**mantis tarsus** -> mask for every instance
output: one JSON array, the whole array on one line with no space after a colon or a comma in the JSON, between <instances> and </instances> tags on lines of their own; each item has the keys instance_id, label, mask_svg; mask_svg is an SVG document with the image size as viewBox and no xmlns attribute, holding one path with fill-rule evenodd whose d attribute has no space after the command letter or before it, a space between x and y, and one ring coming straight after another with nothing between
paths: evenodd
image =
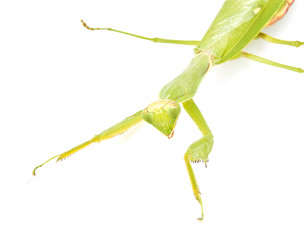
<instances>
[{"instance_id":1,"label":"mantis tarsus","mask_svg":"<svg viewBox=\"0 0 304 240\"><path fill-rule=\"evenodd\" d=\"M213 145L213 135L199 109L193 100L193 98L203 78L212 66L240 57L244 57L259 62L286 69L300 73L304 73L303 69L282 64L248 53L242 51L252 40L260 38L272 43L281 44L298 47L304 44L304 42L280 40L272 37L261 32L263 28L274 23L282 17L283 17L294 0L226 0L218 14L205 35L201 41L189 40L175 40L159 38L150 38L110 28L90 28L86 23L82 21L84 27L90 30L108 30L159 43L166 43L190 45L197 46L194 50L195 56L190 63L182 73L162 88L159 95L159 99L126 119L95 136L91 139L61 154L55 156L38 166L32 171L35 176L36 169L55 158L59 161L84 148L92 143L97 142L117 136L143 120L149 123L169 138L173 136L173 131L181 110L180 102L204 136L190 145L184 156L184 159L194 194L201 207L202 216L198 219L202 220L204 215L201 195L192 169L191 162L198 162L203 161L207 167L208 156L212 149Z\"/></svg>"}]
</instances>

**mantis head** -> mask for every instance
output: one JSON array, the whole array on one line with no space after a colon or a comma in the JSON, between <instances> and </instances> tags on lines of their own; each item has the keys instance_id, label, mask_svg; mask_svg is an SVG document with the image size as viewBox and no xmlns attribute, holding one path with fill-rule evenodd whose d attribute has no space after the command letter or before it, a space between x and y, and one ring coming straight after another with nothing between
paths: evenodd
<instances>
[{"instance_id":1,"label":"mantis head","mask_svg":"<svg viewBox=\"0 0 304 240\"><path fill-rule=\"evenodd\" d=\"M171 138L173 134L173 131L180 113L181 109L179 104L172 100L159 100L157 101L152 103L146 108L142 111L142 116L145 121L152 125L169 138Z\"/></svg>"}]
</instances>

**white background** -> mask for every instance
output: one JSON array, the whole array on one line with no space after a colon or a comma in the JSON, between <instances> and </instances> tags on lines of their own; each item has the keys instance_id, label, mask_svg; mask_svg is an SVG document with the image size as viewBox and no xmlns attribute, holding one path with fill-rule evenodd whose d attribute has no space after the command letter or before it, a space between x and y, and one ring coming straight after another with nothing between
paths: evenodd
<instances>
[{"instance_id":1,"label":"white background","mask_svg":"<svg viewBox=\"0 0 304 240\"><path fill-rule=\"evenodd\" d=\"M1 3L0 13L1 27L0 62L1 139L0 182L0 239L22 239L256 239L304 239L304 198L303 194L304 172L304 114L304 75L242 59L235 60L215 67L203 81L195 99L215 135L215 144L207 170L200 164L195 165L196 176L201 189L206 217L202 223L195 219L200 216L200 208L193 195L183 158L184 153L189 145L202 135L183 110L173 138L169 140L147 124L116 138L91 146L60 163L52 162L37 171L37 177L31 177L31 170L43 161L84 141L156 100L161 87L180 73L187 65L193 55L193 47L154 43L110 32L91 32L81 26L82 17L91 27L111 27L148 36L176 39L201 39L222 4L222 1L192 0L185 1L167 0L141 1L137 0L85 1L40 1L29 0ZM258 39L245 50L252 53L288 64L304 68L304 47L299 49L271 44ZM285 19L264 31L279 38L304 41L303 20L304 1L296 1Z\"/></svg>"}]
</instances>

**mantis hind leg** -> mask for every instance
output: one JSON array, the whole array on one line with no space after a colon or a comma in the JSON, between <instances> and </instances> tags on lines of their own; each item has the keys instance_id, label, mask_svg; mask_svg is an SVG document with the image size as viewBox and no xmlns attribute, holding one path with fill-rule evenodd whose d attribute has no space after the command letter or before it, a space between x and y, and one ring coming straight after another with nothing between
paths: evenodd
<instances>
[{"instance_id":1,"label":"mantis hind leg","mask_svg":"<svg viewBox=\"0 0 304 240\"><path fill-rule=\"evenodd\" d=\"M81 21L83 25L83 26L89 30L93 30L91 31L98 30L104 30L111 31L127 35L142 39L152 41L156 43L168 43L175 44L188 45L192 45L197 46L200 42L201 41L191 40L175 40L171 39L157 38L158 37L152 38L146 37L139 35L122 31L111 28L92 28L87 25L82 19Z\"/></svg>"},{"instance_id":2,"label":"mantis hind leg","mask_svg":"<svg viewBox=\"0 0 304 240\"><path fill-rule=\"evenodd\" d=\"M304 42L296 41L290 41L278 39L270 36L266 34L261 32L257 37L258 40L259 38L269 42L272 43L278 44L287 45L295 47L299 47L303 45L304 43Z\"/></svg>"},{"instance_id":3,"label":"mantis hind leg","mask_svg":"<svg viewBox=\"0 0 304 240\"><path fill-rule=\"evenodd\" d=\"M268 59L257 56L246 52L241 52L240 55L251 60L266 64L271 65L273 66L282 68L299 73L304 73L304 70L301 68L299 68L287 65L272 61Z\"/></svg>"},{"instance_id":4,"label":"mantis hind leg","mask_svg":"<svg viewBox=\"0 0 304 240\"><path fill-rule=\"evenodd\" d=\"M192 187L195 197L201 206L202 217L197 219L202 220L204 215L203 208L200 191L197 183L195 177L193 170L191 166L191 162L198 162L203 161L207 168L208 156L212 149L213 145L213 136L205 120L200 111L192 99L189 100L183 103L183 106L192 119L196 124L204 136L189 146L188 150L185 154L184 158Z\"/></svg>"},{"instance_id":5,"label":"mantis hind leg","mask_svg":"<svg viewBox=\"0 0 304 240\"><path fill-rule=\"evenodd\" d=\"M44 165L48 162L55 158L57 158L56 162L57 161L62 160L66 158L84 148L95 142L97 143L103 140L109 139L113 137L123 133L133 126L142 121L141 110L133 115L125 119L119 123L111 127L97 135L96 135L91 139L67 151L63 153L57 155L49 159L35 168L34 169L32 173L34 175L36 174L36 170Z\"/></svg>"}]
</instances>

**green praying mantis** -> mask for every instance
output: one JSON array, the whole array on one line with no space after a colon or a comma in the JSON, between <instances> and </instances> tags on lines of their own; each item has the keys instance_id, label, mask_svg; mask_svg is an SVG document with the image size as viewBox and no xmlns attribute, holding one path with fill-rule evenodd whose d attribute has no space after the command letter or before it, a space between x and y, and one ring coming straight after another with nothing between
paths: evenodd
<instances>
[{"instance_id":1,"label":"green praying mantis","mask_svg":"<svg viewBox=\"0 0 304 240\"><path fill-rule=\"evenodd\" d=\"M196 162L203 162L207 167L208 157L213 147L214 142L212 133L199 109L193 100L197 90L204 76L211 70L212 66L241 57L300 73L304 73L303 69L278 63L246 52L241 51L253 40L260 38L272 43L288 45L298 47L304 44L304 42L280 40L272 37L261 32L263 28L272 24L284 16L294 0L226 0L207 32L201 41L183 40L175 40L159 38L150 38L110 28L92 28L82 21L84 27L90 30L108 30L159 43L166 43L190 45L196 46L194 50L195 55L183 72L163 87L159 94L159 99L141 110L83 143L63 153L56 155L35 168L32 175L35 175L37 169L53 159L62 160L93 143L98 143L104 140L109 139L126 131L143 120L153 126L170 139L173 135L175 126L181 110L181 104L200 130L203 136L192 144L189 147L184 156L184 159L194 194L201 207L201 214L200 221L204 217L202 200L199 188L192 168L191 163Z\"/></svg>"}]
</instances>

